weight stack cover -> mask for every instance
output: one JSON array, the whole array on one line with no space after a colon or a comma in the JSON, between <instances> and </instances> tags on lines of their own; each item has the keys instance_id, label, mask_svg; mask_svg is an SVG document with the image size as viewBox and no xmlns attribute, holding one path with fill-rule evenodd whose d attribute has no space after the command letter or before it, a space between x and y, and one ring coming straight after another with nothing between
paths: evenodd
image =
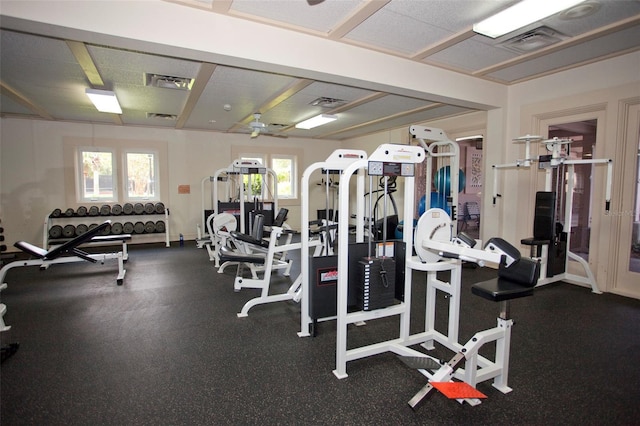
<instances>
[{"instance_id":1,"label":"weight stack cover","mask_svg":"<svg viewBox=\"0 0 640 426\"><path fill-rule=\"evenodd\" d=\"M353 287L355 291L355 300L359 309L366 311L388 307L395 303L395 261L391 258L365 258L358 263L358 270L356 276L356 281Z\"/></svg>"}]
</instances>

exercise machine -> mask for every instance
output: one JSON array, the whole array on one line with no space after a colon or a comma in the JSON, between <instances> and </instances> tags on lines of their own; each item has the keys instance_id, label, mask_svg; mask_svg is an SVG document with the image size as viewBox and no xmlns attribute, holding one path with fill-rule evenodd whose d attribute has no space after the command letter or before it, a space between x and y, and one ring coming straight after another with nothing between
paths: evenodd
<instances>
[{"instance_id":1,"label":"exercise machine","mask_svg":"<svg viewBox=\"0 0 640 426\"><path fill-rule=\"evenodd\" d=\"M327 217L318 221L311 221L309 216L310 210L310 191L304 189L301 193L301 292L301 312L299 337L308 337L312 335L311 327L316 325L318 321L335 319L335 311L331 306L322 313L313 312L312 286L327 290L336 283L338 265L333 253L333 243L338 225ZM350 165L367 160L367 153L361 150L339 149L331 153L325 161L313 163L305 169L302 175L301 188L309 188L312 177L319 171L323 171L327 174L333 172L334 176L340 176L340 186L342 181L342 174ZM364 176L359 176L358 181L357 211L355 228L356 240L360 242L364 241ZM341 208L338 213L342 218L343 234L339 237L349 239L349 223L348 208L343 212ZM320 239L314 240L312 225L317 230L324 231ZM316 241L320 241L320 251L316 250L311 256L312 241ZM328 209L330 188L326 186L326 208ZM335 303L335 292L329 289L330 295ZM340 193L339 198L340 206L342 198ZM326 184L329 185L329 179L325 179Z\"/></svg>"},{"instance_id":2,"label":"exercise machine","mask_svg":"<svg viewBox=\"0 0 640 426\"><path fill-rule=\"evenodd\" d=\"M574 171L575 165L606 165L605 211L609 212L612 187L612 168L613 164L611 159L570 159L570 138L544 139L540 136L525 135L514 139L514 143L525 144L525 158L512 163L493 165L493 205L502 197L498 190L498 179L500 171L508 169L528 169L537 163L539 169L545 172L545 195L539 192L536 197L538 209L547 210L546 219L548 231L539 231L534 218L534 237L521 240L522 244L531 246L531 255L535 253L541 260L541 271L538 286L560 281L591 287L593 293L602 293L587 261L570 250L574 188L576 184ZM549 252L556 237L561 239L566 248L556 262L556 267L549 269ZM532 142L542 144L550 154L532 158L531 149ZM555 203L558 195L563 198L564 218L560 219L556 215ZM569 261L575 261L582 269L584 276L568 272ZM556 223L560 229L555 233ZM557 186L554 190L554 179ZM539 213L538 220L543 217Z\"/></svg>"},{"instance_id":3,"label":"exercise machine","mask_svg":"<svg viewBox=\"0 0 640 426\"><path fill-rule=\"evenodd\" d=\"M264 212L268 206L256 199L249 201L245 192L245 186L243 180L244 176L248 176L249 186L252 186L254 177L260 175L262 180L261 191L261 196L263 200L267 191L269 176L274 183L273 194L272 214L278 210L277 175L272 169L264 167L259 160L250 160L236 159L228 167L217 170L213 176L204 178L201 183L201 190L203 217L202 227L197 226L197 247L206 247L210 260L214 262L216 267L220 267L219 254L219 249L221 245L227 242L228 235L215 232L216 227L232 228L247 234L252 227L252 216L248 214L247 208L252 205L254 213ZM207 181L211 182L211 209L206 209L205 185ZM238 222L233 226L229 217L225 215L224 220L214 221L217 216L223 213L231 214ZM219 182L225 182L225 202L221 202ZM202 236L202 230L206 230L207 236Z\"/></svg>"},{"instance_id":4,"label":"exercise machine","mask_svg":"<svg viewBox=\"0 0 640 426\"><path fill-rule=\"evenodd\" d=\"M458 213L458 194L465 182L461 180L460 161L460 150L458 142L450 140L442 129L416 125L412 125L409 129L410 134L419 144L425 150L426 160L425 206L424 211L434 207L441 208L448 212L453 222L455 229L457 229ZM437 190L432 198L431 190L434 185ZM436 163L437 171L434 178L434 159Z\"/></svg>"},{"instance_id":5,"label":"exercise machine","mask_svg":"<svg viewBox=\"0 0 640 426\"><path fill-rule=\"evenodd\" d=\"M415 251L417 255L407 261L409 268L416 270L425 270L432 274L440 263L467 261L483 266L488 263L498 267L498 279L472 285L473 294L501 303L497 327L476 333L464 346L456 341L459 316L459 274L451 275L454 290L428 275L427 284L427 310L425 332L410 336L409 340L428 350L434 349L434 341L457 353L449 362L444 363L418 351L399 357L405 364L418 370L430 380L408 403L414 410L437 389L449 396L472 405L479 404L483 395L475 391L477 383L492 379L494 387L504 393L512 391L507 382L508 376L511 327L513 323L509 315L509 300L531 295L539 276L539 265L537 261L522 257L517 249L501 238L491 238L482 250L475 248L476 241L462 232L453 238L452 223L447 213L441 209L430 209L421 216L416 227ZM435 290L448 292L450 296L448 336L434 329ZM495 358L491 360L477 352L484 344L495 342ZM463 382L452 385L442 384L452 382L455 377ZM455 385L453 390L448 388Z\"/></svg>"}]
</instances>

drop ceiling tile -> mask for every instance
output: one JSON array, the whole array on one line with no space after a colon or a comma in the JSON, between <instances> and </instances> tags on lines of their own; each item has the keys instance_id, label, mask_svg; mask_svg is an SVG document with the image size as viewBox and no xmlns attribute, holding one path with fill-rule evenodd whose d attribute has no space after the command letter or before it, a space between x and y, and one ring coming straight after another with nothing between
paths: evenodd
<instances>
[{"instance_id":1,"label":"drop ceiling tile","mask_svg":"<svg viewBox=\"0 0 640 426\"><path fill-rule=\"evenodd\" d=\"M638 49L638 45L637 40L640 40L640 25L619 32L565 49L544 56L544 57L521 63L490 74L488 76L510 82L526 78L562 67L587 61L600 56L610 54L627 49Z\"/></svg>"},{"instance_id":2,"label":"drop ceiling tile","mask_svg":"<svg viewBox=\"0 0 640 426\"><path fill-rule=\"evenodd\" d=\"M436 53L426 58L426 62L444 65L462 69L471 72L514 58L518 55L503 48L493 46L482 42L482 36L476 36L442 51Z\"/></svg>"},{"instance_id":3,"label":"drop ceiling tile","mask_svg":"<svg viewBox=\"0 0 640 426\"><path fill-rule=\"evenodd\" d=\"M231 6L231 12L239 12L299 27L306 28L325 33L336 27L345 16L347 16L361 4L360 0L325 1L316 5L310 6L306 1L274 0L234 0Z\"/></svg>"}]
</instances>

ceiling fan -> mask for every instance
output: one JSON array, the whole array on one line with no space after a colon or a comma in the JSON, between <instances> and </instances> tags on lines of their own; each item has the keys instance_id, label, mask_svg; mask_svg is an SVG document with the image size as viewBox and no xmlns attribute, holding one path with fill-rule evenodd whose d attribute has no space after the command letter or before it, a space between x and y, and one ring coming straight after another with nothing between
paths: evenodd
<instances>
[{"instance_id":1,"label":"ceiling fan","mask_svg":"<svg viewBox=\"0 0 640 426\"><path fill-rule=\"evenodd\" d=\"M276 133L269 131L267 123L260 121L261 117L261 113L253 113L253 120L247 125L249 130L251 131L250 136L253 140L262 134L263 135L279 137L286 138L286 135L280 133Z\"/></svg>"}]
</instances>

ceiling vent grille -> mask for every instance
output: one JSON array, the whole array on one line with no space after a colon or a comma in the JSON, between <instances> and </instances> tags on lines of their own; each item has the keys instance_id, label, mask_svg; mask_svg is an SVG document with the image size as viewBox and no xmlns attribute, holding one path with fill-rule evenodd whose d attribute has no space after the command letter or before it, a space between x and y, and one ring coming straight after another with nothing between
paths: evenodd
<instances>
[{"instance_id":1,"label":"ceiling vent grille","mask_svg":"<svg viewBox=\"0 0 640 426\"><path fill-rule=\"evenodd\" d=\"M333 108L345 105L347 101L340 99L325 97L320 97L310 102L310 105L315 106L319 106L325 108Z\"/></svg>"},{"instance_id":2,"label":"ceiling vent grille","mask_svg":"<svg viewBox=\"0 0 640 426\"><path fill-rule=\"evenodd\" d=\"M184 77L180 77L145 73L145 82L146 86L172 89L190 91L193 84L194 79Z\"/></svg>"},{"instance_id":3,"label":"ceiling vent grille","mask_svg":"<svg viewBox=\"0 0 640 426\"><path fill-rule=\"evenodd\" d=\"M154 119L173 120L177 120L177 115L172 114L160 113L147 113L146 116L150 119Z\"/></svg>"},{"instance_id":4,"label":"ceiling vent grille","mask_svg":"<svg viewBox=\"0 0 640 426\"><path fill-rule=\"evenodd\" d=\"M503 42L499 44L502 47L517 53L522 54L532 52L569 38L567 36L557 31L545 26L543 26L524 33Z\"/></svg>"}]
</instances>

